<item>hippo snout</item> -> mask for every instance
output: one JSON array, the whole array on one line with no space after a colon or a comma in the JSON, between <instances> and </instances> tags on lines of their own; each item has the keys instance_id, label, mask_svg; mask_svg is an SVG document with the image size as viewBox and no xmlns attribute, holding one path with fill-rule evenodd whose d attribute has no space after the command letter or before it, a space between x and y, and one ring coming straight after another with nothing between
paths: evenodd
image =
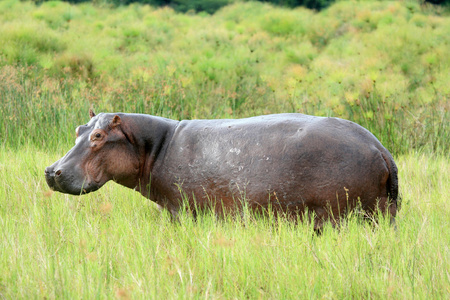
<instances>
[{"instance_id":1,"label":"hippo snout","mask_svg":"<svg viewBox=\"0 0 450 300\"><path fill-rule=\"evenodd\" d=\"M46 167L45 170L45 177L46 181L50 188L54 189L55 183L55 172L53 172L53 168L50 167Z\"/></svg>"},{"instance_id":2,"label":"hippo snout","mask_svg":"<svg viewBox=\"0 0 450 300\"><path fill-rule=\"evenodd\" d=\"M87 194L89 192L97 190L99 187L94 184L87 182L85 177L77 172L72 168L64 168L59 166L61 165L56 163L53 165L45 168L45 178L48 185L52 190L64 193L75 195Z\"/></svg>"},{"instance_id":3,"label":"hippo snout","mask_svg":"<svg viewBox=\"0 0 450 300\"><path fill-rule=\"evenodd\" d=\"M52 167L54 166L50 166L45 168L45 178L47 183L50 188L56 191L61 191L58 181L59 181L63 172L59 169L56 170Z\"/></svg>"},{"instance_id":4,"label":"hippo snout","mask_svg":"<svg viewBox=\"0 0 450 300\"><path fill-rule=\"evenodd\" d=\"M45 174L46 178L54 178L56 176L60 176L62 172L61 170L58 170L55 172L52 167L46 167L45 170Z\"/></svg>"}]
</instances>

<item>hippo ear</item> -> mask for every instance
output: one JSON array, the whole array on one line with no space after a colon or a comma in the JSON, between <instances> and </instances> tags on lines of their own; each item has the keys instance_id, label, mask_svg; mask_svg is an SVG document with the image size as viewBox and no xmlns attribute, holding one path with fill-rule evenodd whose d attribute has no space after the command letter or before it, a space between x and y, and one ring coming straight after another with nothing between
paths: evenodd
<instances>
[{"instance_id":1,"label":"hippo ear","mask_svg":"<svg viewBox=\"0 0 450 300\"><path fill-rule=\"evenodd\" d=\"M95 115L94 111L91 109L89 109L89 112L90 118L93 118Z\"/></svg>"},{"instance_id":2,"label":"hippo ear","mask_svg":"<svg viewBox=\"0 0 450 300\"><path fill-rule=\"evenodd\" d=\"M112 128L113 128L121 124L121 118L117 115L115 115L112 120L110 126Z\"/></svg>"}]
</instances>

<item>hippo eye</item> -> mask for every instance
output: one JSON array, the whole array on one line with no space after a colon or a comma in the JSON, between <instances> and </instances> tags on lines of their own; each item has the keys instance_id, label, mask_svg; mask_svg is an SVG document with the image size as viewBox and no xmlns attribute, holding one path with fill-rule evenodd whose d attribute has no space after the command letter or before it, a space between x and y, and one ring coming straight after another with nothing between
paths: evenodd
<instances>
[{"instance_id":1,"label":"hippo eye","mask_svg":"<svg viewBox=\"0 0 450 300\"><path fill-rule=\"evenodd\" d=\"M94 132L91 137L91 140L94 141L100 139L101 139L102 135L102 133L100 132Z\"/></svg>"}]
</instances>

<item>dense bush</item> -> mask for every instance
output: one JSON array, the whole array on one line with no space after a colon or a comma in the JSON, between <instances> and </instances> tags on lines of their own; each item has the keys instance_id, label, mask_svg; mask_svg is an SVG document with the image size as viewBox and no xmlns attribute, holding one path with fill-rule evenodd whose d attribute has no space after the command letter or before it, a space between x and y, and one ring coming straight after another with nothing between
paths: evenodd
<instances>
[{"instance_id":1,"label":"dense bush","mask_svg":"<svg viewBox=\"0 0 450 300\"><path fill-rule=\"evenodd\" d=\"M168 6L180 12L186 12L191 11L213 13L224 6L239 1L233 0L105 0L102 2L118 5L128 5L134 3L146 4L154 6ZM328 6L336 0L260 0L260 2L265 2L277 5L291 7L303 6L308 8L320 10ZM97 2L91 0L65 0L70 3ZM34 0L37 2L44 2L48 0Z\"/></svg>"},{"instance_id":2,"label":"dense bush","mask_svg":"<svg viewBox=\"0 0 450 300\"><path fill-rule=\"evenodd\" d=\"M206 12L211 14L216 12L219 9L229 4L237 2L248 2L249 0L99 0L66 0L66 2L77 4L78 3L88 2L101 3L110 3L117 6L120 5L128 5L134 3L146 4L158 7L164 6L168 6L179 12ZM317 10L321 10L329 6L337 0L250 0L251 1L258 1L280 6L293 8L301 6ZM423 3L427 2L435 4L447 6L450 4L450 0L418 0ZM38 3L45 2L49 0L32 0Z\"/></svg>"},{"instance_id":3,"label":"dense bush","mask_svg":"<svg viewBox=\"0 0 450 300\"><path fill-rule=\"evenodd\" d=\"M172 9L137 5L116 8L96 7L89 4L72 5L62 2L49 2L37 6L31 3L11 0L0 2L0 107L2 125L0 129L1 143L8 146L19 146L25 144L62 143L53 136L57 132L65 144L71 141L73 128L86 121L86 112L91 105L98 111L144 112L177 119L239 117L282 112L300 112L324 116L337 116L355 121L368 128L394 153L402 153L414 149L449 151L449 86L450 18L437 15L440 11L422 7L415 2L340 2L319 13L304 8L290 9L277 8L263 3L239 3L225 7L213 15L188 15L177 13Z\"/></svg>"},{"instance_id":4,"label":"dense bush","mask_svg":"<svg viewBox=\"0 0 450 300\"><path fill-rule=\"evenodd\" d=\"M332 3L336 1L337 0L263 0L260 2L264 2L276 4L281 6L285 6L292 7L302 6L313 9L317 9L319 10L329 6Z\"/></svg>"}]
</instances>

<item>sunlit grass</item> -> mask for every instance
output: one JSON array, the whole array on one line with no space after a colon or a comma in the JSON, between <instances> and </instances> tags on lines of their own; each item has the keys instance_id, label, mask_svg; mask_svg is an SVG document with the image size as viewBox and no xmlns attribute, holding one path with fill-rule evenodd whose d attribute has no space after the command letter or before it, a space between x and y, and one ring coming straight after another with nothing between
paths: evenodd
<instances>
[{"instance_id":1,"label":"sunlit grass","mask_svg":"<svg viewBox=\"0 0 450 300\"><path fill-rule=\"evenodd\" d=\"M346 220L338 230L327 225L320 237L314 234L312 226L306 223L295 224L284 220L273 221L260 217L252 217L236 220L232 218L218 219L209 214L199 216L197 221L187 214L181 214L179 223L172 221L167 212L160 213L152 203L133 191L111 183L94 193L79 197L51 192L45 183L43 169L64 153L45 153L29 147L17 152L3 149L0 153L0 295L6 298L149 298L306 298L446 298L450 295L448 271L450 267L450 231L448 227L450 180L448 157L414 154L398 158L402 207L397 218L396 230L389 225L389 219L381 217L377 226L353 216Z\"/></svg>"}]
</instances>

